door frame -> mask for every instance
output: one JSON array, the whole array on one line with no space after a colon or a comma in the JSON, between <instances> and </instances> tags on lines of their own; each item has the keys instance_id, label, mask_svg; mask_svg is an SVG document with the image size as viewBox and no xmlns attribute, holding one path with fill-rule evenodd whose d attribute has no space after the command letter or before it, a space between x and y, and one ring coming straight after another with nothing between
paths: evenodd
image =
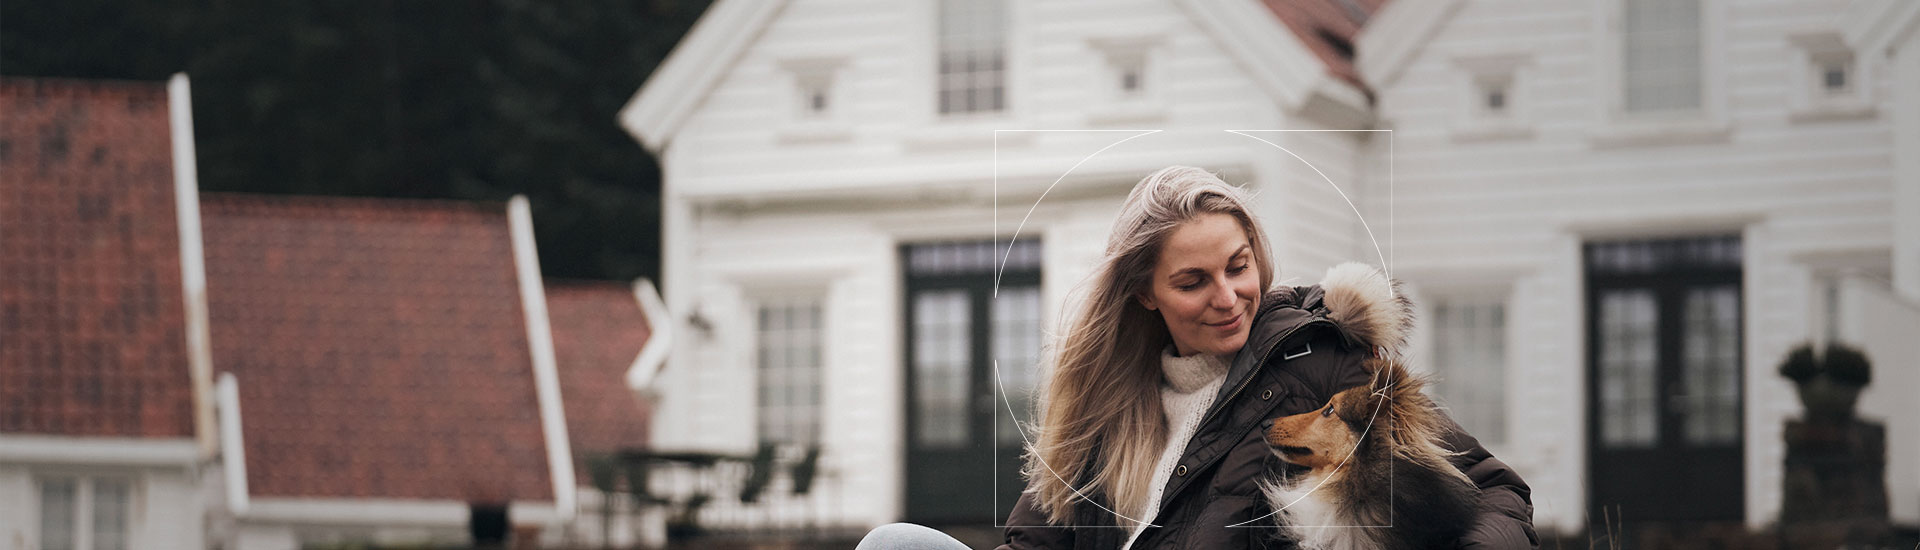
<instances>
[{"instance_id":1,"label":"door frame","mask_svg":"<svg viewBox=\"0 0 1920 550\"><path fill-rule=\"evenodd\" d=\"M916 518L913 475L919 419L916 394L914 301L917 293L939 290L967 290L969 299L970 337L969 386L967 407L970 417L968 437L972 445L986 445L993 448L988 453L997 464L1002 453L994 433L998 407L991 407L988 414L980 418L978 401L997 399L992 382L992 308L995 288L1023 286L1042 288L1042 269L1040 265L1020 266L1009 265L997 277L994 271L936 274L915 274L906 261L915 247L933 243L903 243L898 247L901 261L902 298L900 306L901 332L902 406L901 489L902 516L909 521L928 520L938 523L997 523L1005 519L992 516L1004 512L997 501L978 518ZM1005 243L992 242L996 259L1007 250ZM1023 239L1020 246L1040 246L1037 241L1030 243ZM1015 449L1015 457L1023 450Z\"/></svg>"},{"instance_id":2,"label":"door frame","mask_svg":"<svg viewBox=\"0 0 1920 550\"><path fill-rule=\"evenodd\" d=\"M1601 439L1601 396L1599 299L1605 290L1646 289L1654 295L1656 309L1656 337L1655 408L1657 437L1653 452L1674 452L1683 450L1684 417L1670 411L1670 390L1678 385L1684 372L1684 298L1686 290L1730 286L1736 291L1736 311L1734 387L1738 388L1734 409L1737 413L1734 441L1729 444L1737 457L1734 461L1739 481L1732 496L1737 512L1731 517L1708 520L1744 521L1747 496L1745 454L1749 435L1746 429L1747 409L1746 335L1747 325L1744 235L1737 233L1685 235L1638 239L1597 239L1580 242L1580 272L1583 276L1584 370L1585 465L1581 473L1586 485L1586 511L1594 520L1602 517L1599 484L1609 480L1595 480L1596 463L1605 444ZM1731 239L1738 250L1730 264L1683 263L1667 258L1668 265L1640 273L1610 273L1597 270L1592 259L1594 247L1625 242L1678 243L1712 239ZM1668 518L1644 518L1658 522Z\"/></svg>"}]
</instances>

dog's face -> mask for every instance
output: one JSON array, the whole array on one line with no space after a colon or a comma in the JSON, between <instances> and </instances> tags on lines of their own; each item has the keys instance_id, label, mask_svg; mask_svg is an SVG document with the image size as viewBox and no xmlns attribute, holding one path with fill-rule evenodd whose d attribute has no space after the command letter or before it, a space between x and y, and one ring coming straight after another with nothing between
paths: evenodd
<instances>
[{"instance_id":1,"label":"dog's face","mask_svg":"<svg viewBox=\"0 0 1920 550\"><path fill-rule=\"evenodd\" d=\"M1327 405L1317 410L1276 419L1267 427L1264 438L1273 453L1290 466L1295 475L1317 476L1330 474L1362 441L1363 433L1373 415L1371 388L1360 386L1337 393Z\"/></svg>"}]
</instances>

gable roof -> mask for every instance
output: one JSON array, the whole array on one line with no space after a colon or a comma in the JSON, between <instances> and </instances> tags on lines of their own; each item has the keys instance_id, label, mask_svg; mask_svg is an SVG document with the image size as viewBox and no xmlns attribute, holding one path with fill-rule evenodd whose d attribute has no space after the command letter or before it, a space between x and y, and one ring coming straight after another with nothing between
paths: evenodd
<instances>
[{"instance_id":1,"label":"gable roof","mask_svg":"<svg viewBox=\"0 0 1920 550\"><path fill-rule=\"evenodd\" d=\"M627 382L627 377L653 333L632 284L607 281L555 281L545 285L562 394L566 396L566 419L576 463L595 455L611 454L624 449L644 447L648 442L649 406ZM591 486L591 473L584 467L574 468L580 486Z\"/></svg>"},{"instance_id":2,"label":"gable roof","mask_svg":"<svg viewBox=\"0 0 1920 550\"><path fill-rule=\"evenodd\" d=\"M248 494L265 497L447 499L469 502L544 501L556 498L553 485L507 208L498 203L209 194L201 198L214 364L237 377Z\"/></svg>"},{"instance_id":3,"label":"gable roof","mask_svg":"<svg viewBox=\"0 0 1920 550\"><path fill-rule=\"evenodd\" d=\"M1464 0L1422 0L1396 2L1379 10L1359 35L1355 43L1357 69L1363 81L1370 87L1384 87L1391 83L1440 28L1450 20L1462 6Z\"/></svg>"},{"instance_id":4,"label":"gable roof","mask_svg":"<svg viewBox=\"0 0 1920 550\"><path fill-rule=\"evenodd\" d=\"M1365 102L1364 88L1352 65L1352 40L1357 30L1386 0L1261 0L1265 7L1254 5L1253 0L1177 0L1182 7L1217 38L1217 42L1248 71L1257 83L1291 109L1303 105L1311 94L1323 93L1345 103ZM784 0L716 0L617 115L621 125L650 151L660 152L725 74L787 4ZM1331 86L1320 81L1327 77L1337 78L1340 84Z\"/></svg>"},{"instance_id":5,"label":"gable roof","mask_svg":"<svg viewBox=\"0 0 1920 550\"><path fill-rule=\"evenodd\" d=\"M1364 90L1366 86L1355 67L1355 40L1361 29L1389 0L1262 0L1263 4L1310 50L1325 64L1330 74Z\"/></svg>"},{"instance_id":6,"label":"gable roof","mask_svg":"<svg viewBox=\"0 0 1920 550\"><path fill-rule=\"evenodd\" d=\"M151 438L194 437L193 394L187 345L178 212L175 198L167 87L163 83L0 78L0 225L0 433Z\"/></svg>"}]
</instances>

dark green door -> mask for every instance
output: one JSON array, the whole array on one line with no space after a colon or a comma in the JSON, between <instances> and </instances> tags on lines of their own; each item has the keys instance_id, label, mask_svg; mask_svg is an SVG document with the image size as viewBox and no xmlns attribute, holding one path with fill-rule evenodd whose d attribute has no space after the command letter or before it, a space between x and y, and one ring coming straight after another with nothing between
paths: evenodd
<instances>
[{"instance_id":1,"label":"dark green door","mask_svg":"<svg viewBox=\"0 0 1920 550\"><path fill-rule=\"evenodd\" d=\"M1002 523L1024 485L1018 474L1024 438L1015 424L1029 418L1041 341L1040 252L1038 242L1017 242L1009 254L1007 246L984 242L918 244L904 247L906 346L906 520L925 524Z\"/></svg>"},{"instance_id":2,"label":"dark green door","mask_svg":"<svg viewBox=\"0 0 1920 550\"><path fill-rule=\"evenodd\" d=\"M1595 242L1587 245L1589 373L1589 517L1622 521L1726 521L1744 518L1741 265L1741 242L1737 236Z\"/></svg>"}]
</instances>

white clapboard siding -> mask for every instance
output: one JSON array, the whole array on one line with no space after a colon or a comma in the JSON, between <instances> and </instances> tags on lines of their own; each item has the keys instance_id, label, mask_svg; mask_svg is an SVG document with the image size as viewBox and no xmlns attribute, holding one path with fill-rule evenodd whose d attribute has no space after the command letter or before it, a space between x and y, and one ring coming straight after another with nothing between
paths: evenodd
<instances>
[{"instance_id":1,"label":"white clapboard siding","mask_svg":"<svg viewBox=\"0 0 1920 550\"><path fill-rule=\"evenodd\" d=\"M1010 2L1008 112L978 120L941 120L934 114L933 1L793 0L780 9L741 52L699 102L665 146L667 294L677 316L702 318L713 330L688 330L662 374L652 436L655 447L746 451L755 445L753 307L758 299L799 294L822 297L825 328L822 435L829 478L815 495L815 513L824 522L871 525L900 519L903 508L904 343L898 246L907 243L958 239L1037 238L1043 242L1043 322L1051 334L1073 311L1072 297L1095 267L1124 194L1137 179L1169 163L1203 166L1255 191L1284 274L1311 285L1326 267L1366 249L1354 210L1307 165L1268 145L1224 129L1336 130L1288 111L1213 34L1176 0L1055 0ZM1366 200L1361 153L1366 133L1291 133L1266 137L1306 158L1360 205ZM1147 84L1161 109L1142 117L1115 117L1102 39L1153 37ZM835 59L831 115L826 139L797 133L790 110L796 101L789 66L797 59ZM1115 145L1135 134L1117 130L1168 130Z\"/></svg>"},{"instance_id":2,"label":"white clapboard siding","mask_svg":"<svg viewBox=\"0 0 1920 550\"><path fill-rule=\"evenodd\" d=\"M1746 519L1751 526L1772 521L1780 508L1781 421L1799 411L1790 387L1772 371L1788 346L1814 335L1807 314L1817 307L1815 278L1805 256L1830 251L1884 252L1894 245L1891 175L1893 154L1884 78L1876 77L1870 95L1881 113L1863 118L1797 122L1792 86L1804 66L1789 33L1838 29L1834 17L1848 7L1845 0L1704 1L1720 33L1705 38L1723 84L1706 102L1723 106L1724 138L1693 143L1657 144L1612 139L1622 125L1606 116L1604 92L1617 91L1601 69L1619 57L1600 50L1607 27L1595 19L1614 2L1535 2L1468 0L1410 55L1392 81L1374 84L1381 127L1394 129L1390 155L1385 140L1369 141L1363 166L1391 162L1392 180L1370 171L1367 209L1392 218L1395 275L1443 289L1465 280L1503 290L1509 312L1508 441L1492 449L1533 484L1537 521L1546 528L1577 532L1585 525L1585 347L1579 245L1590 237L1736 232L1745 238ZM1522 55L1511 90L1513 116L1524 133L1508 139L1472 139L1469 76L1459 59L1504 54ZM1920 499L1910 484L1894 487L1894 498ZM1890 470L1911 469L1912 457L1892 457ZM1862 63L1864 71L1883 71L1878 64ZM1891 430L1920 431L1917 427L1896 425Z\"/></svg>"}]
</instances>

